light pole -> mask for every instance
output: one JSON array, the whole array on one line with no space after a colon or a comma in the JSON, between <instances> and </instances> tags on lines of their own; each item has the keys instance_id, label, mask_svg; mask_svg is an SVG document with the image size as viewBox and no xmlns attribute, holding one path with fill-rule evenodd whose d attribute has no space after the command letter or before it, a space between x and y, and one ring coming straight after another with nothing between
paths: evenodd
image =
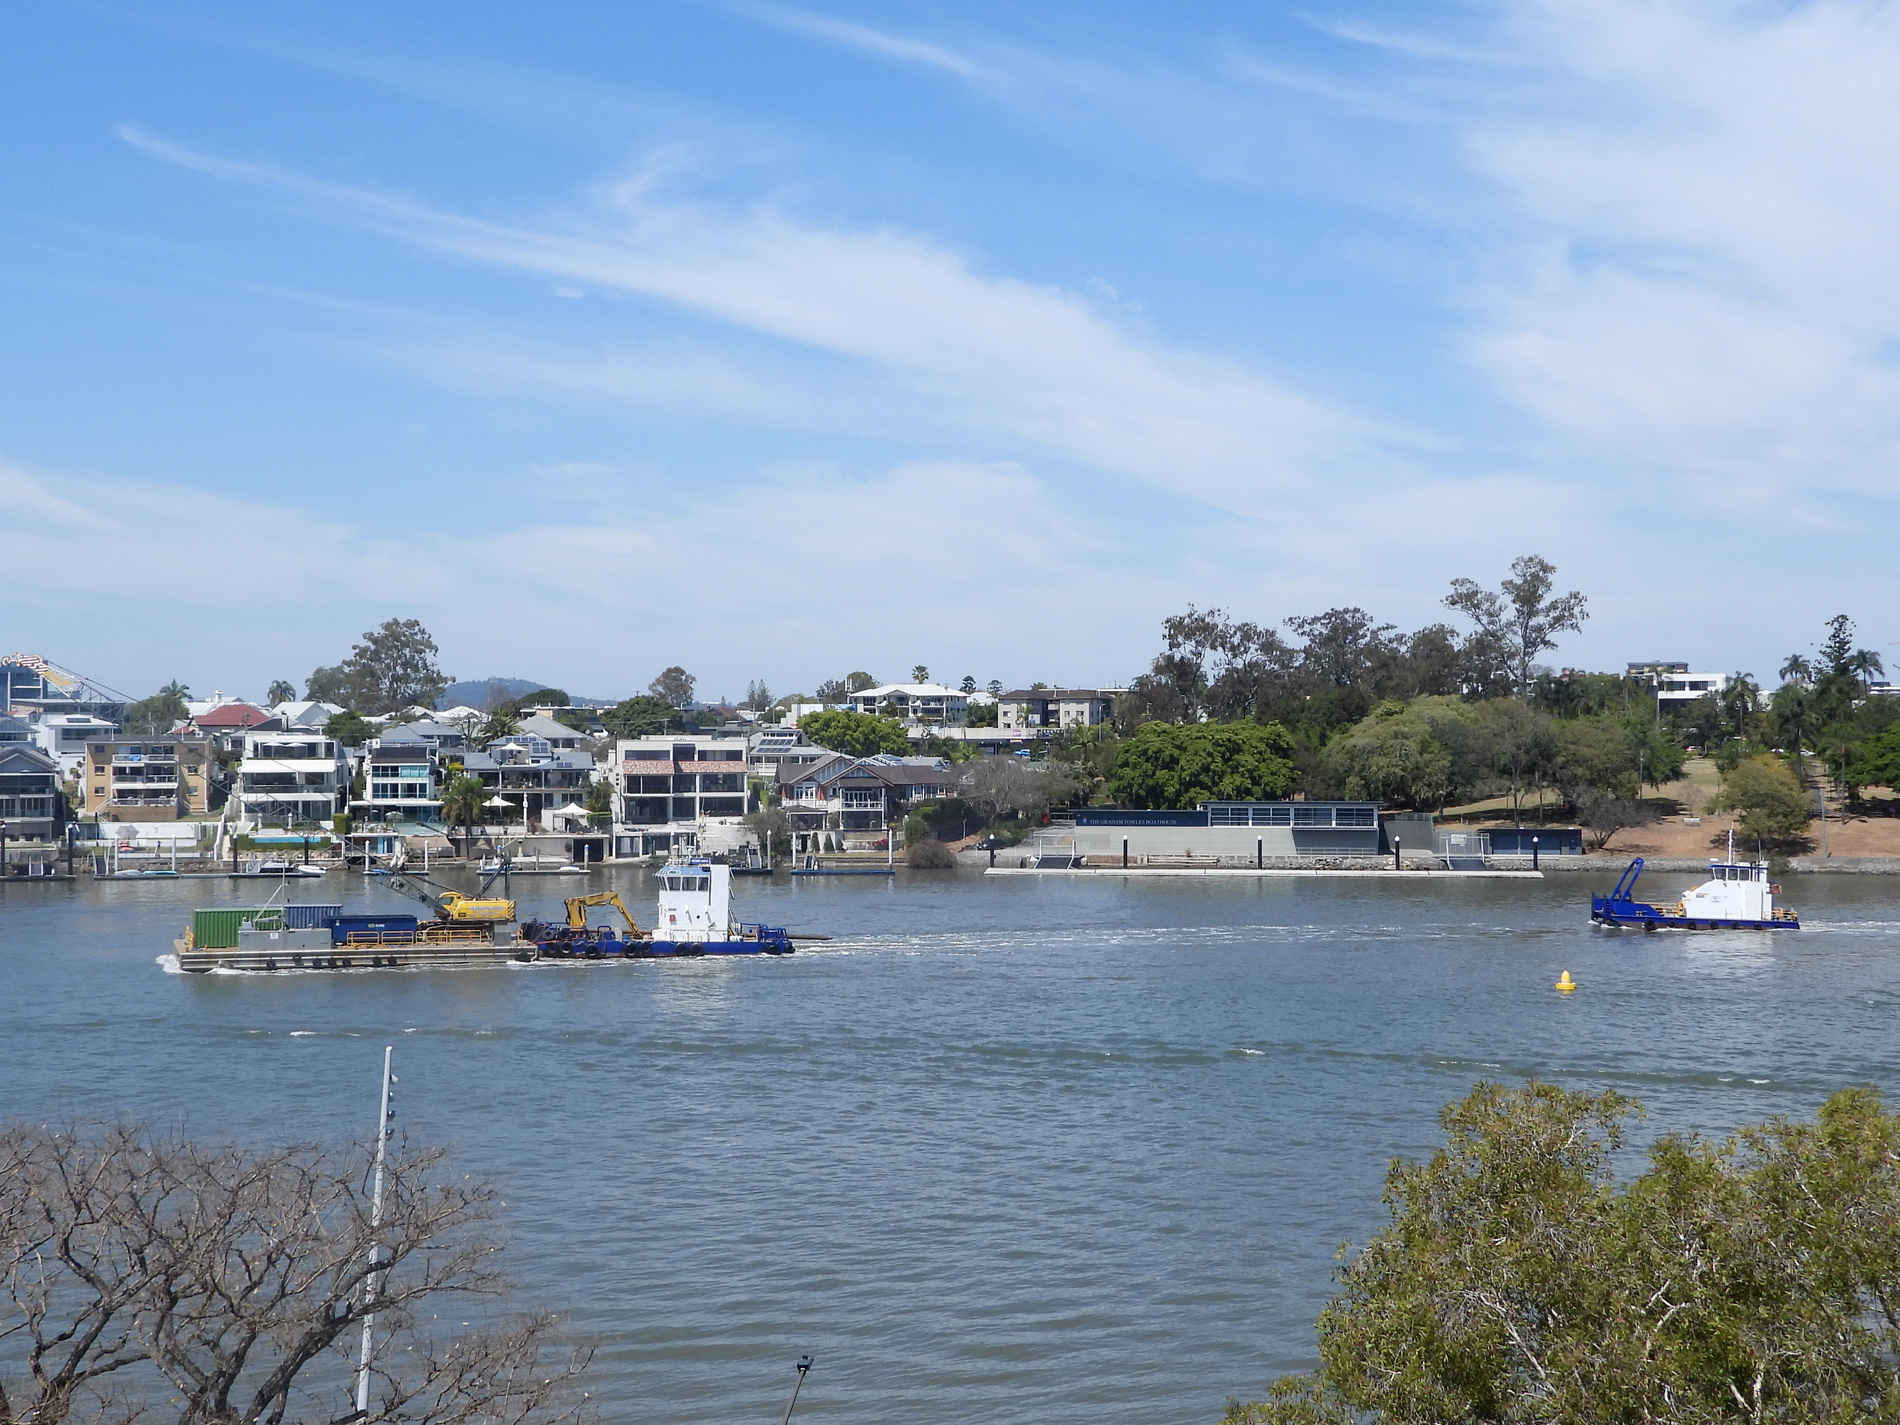
<instances>
[{"instance_id":1,"label":"light pole","mask_svg":"<svg viewBox=\"0 0 1900 1425\"><path fill-rule=\"evenodd\" d=\"M4 818L0 818L0 880L4 880L7 873L6 845L7 839L7 823Z\"/></svg>"}]
</instances>

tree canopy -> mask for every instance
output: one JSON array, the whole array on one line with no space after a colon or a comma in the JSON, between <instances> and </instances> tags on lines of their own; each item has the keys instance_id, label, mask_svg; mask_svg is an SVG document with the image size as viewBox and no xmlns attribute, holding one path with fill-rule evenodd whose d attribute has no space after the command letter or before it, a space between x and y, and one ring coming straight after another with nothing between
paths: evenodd
<instances>
[{"instance_id":1,"label":"tree canopy","mask_svg":"<svg viewBox=\"0 0 1900 1425\"><path fill-rule=\"evenodd\" d=\"M893 719L850 711L829 710L804 715L798 726L815 745L857 757L865 757L883 753L901 755L909 750L909 740L904 726Z\"/></svg>"},{"instance_id":2,"label":"tree canopy","mask_svg":"<svg viewBox=\"0 0 1900 1425\"><path fill-rule=\"evenodd\" d=\"M1486 590L1469 578L1455 579L1443 604L1467 616L1476 627L1479 638L1497 653L1514 689L1521 695L1530 689L1536 655L1555 646L1558 633L1578 632L1587 616L1587 597L1578 591L1553 595L1555 566L1539 556L1529 555L1512 560L1511 577L1502 581L1497 591Z\"/></svg>"},{"instance_id":3,"label":"tree canopy","mask_svg":"<svg viewBox=\"0 0 1900 1425\"><path fill-rule=\"evenodd\" d=\"M1737 829L1745 836L1780 845L1803 837L1811 815L1809 796L1785 760L1771 755L1760 754L1743 759L1723 776L1719 792L1711 804L1711 810L1737 812Z\"/></svg>"},{"instance_id":4,"label":"tree canopy","mask_svg":"<svg viewBox=\"0 0 1900 1425\"><path fill-rule=\"evenodd\" d=\"M346 709L342 712L331 715L325 722L323 733L346 746L353 747L360 746L377 732L377 727L355 711Z\"/></svg>"},{"instance_id":5,"label":"tree canopy","mask_svg":"<svg viewBox=\"0 0 1900 1425\"><path fill-rule=\"evenodd\" d=\"M609 735L619 738L634 738L654 735L683 727L683 719L675 706L659 698L648 695L640 695L625 700L600 714L603 727Z\"/></svg>"},{"instance_id":6,"label":"tree canopy","mask_svg":"<svg viewBox=\"0 0 1900 1425\"><path fill-rule=\"evenodd\" d=\"M1390 1223L1339 1269L1340 1291L1319 1316L1319 1369L1275 1381L1265 1401L1229 1408L1227 1425L1600 1425L1604 1422L1808 1422L1893 1419L1900 1402L1900 1121L1872 1090L1845 1090L1826 1101L1813 1123L1776 1118L1718 1145L1672 1132L1649 1149L1647 1170L1623 1185L1612 1181L1612 1157L1638 1104L1614 1092L1578 1093L1534 1081L1517 1090L1485 1082L1440 1114L1447 1142L1427 1163L1395 1161L1386 1176Z\"/></svg>"},{"instance_id":7,"label":"tree canopy","mask_svg":"<svg viewBox=\"0 0 1900 1425\"><path fill-rule=\"evenodd\" d=\"M682 667L675 665L665 669L651 681L648 691L649 695L676 709L684 708L687 704L693 701L696 679Z\"/></svg>"},{"instance_id":8,"label":"tree canopy","mask_svg":"<svg viewBox=\"0 0 1900 1425\"><path fill-rule=\"evenodd\" d=\"M340 668L347 706L369 716L383 716L413 705L429 708L453 680L437 666L438 647L418 619L391 619L375 630L367 631Z\"/></svg>"},{"instance_id":9,"label":"tree canopy","mask_svg":"<svg viewBox=\"0 0 1900 1425\"><path fill-rule=\"evenodd\" d=\"M187 702L189 688L174 680L151 696L133 703L126 710L124 724L126 731L133 734L154 735L169 732L174 725L189 716Z\"/></svg>"},{"instance_id":10,"label":"tree canopy","mask_svg":"<svg viewBox=\"0 0 1900 1425\"><path fill-rule=\"evenodd\" d=\"M1294 784L1295 770L1289 758L1293 742L1279 724L1231 723L1172 724L1156 722L1144 725L1120 747L1110 786L1111 794L1124 806L1143 809L1189 807L1206 800L1257 800L1284 797Z\"/></svg>"}]
</instances>

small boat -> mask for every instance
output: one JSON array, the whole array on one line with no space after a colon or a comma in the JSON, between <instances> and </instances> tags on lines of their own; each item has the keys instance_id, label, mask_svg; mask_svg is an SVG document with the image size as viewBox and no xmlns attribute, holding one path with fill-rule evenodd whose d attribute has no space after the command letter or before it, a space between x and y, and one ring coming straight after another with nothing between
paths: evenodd
<instances>
[{"instance_id":1,"label":"small boat","mask_svg":"<svg viewBox=\"0 0 1900 1425\"><path fill-rule=\"evenodd\" d=\"M566 927L522 926L523 937L533 938L538 956L564 958L646 958L752 954L780 955L793 953L792 940L784 928L734 921L730 912L730 883L732 867L701 857L667 863L660 871L655 927L650 935L635 932L621 938L613 929L588 929L578 934Z\"/></svg>"},{"instance_id":2,"label":"small boat","mask_svg":"<svg viewBox=\"0 0 1900 1425\"><path fill-rule=\"evenodd\" d=\"M1710 862L1710 878L1686 892L1678 904L1662 907L1634 899L1633 891L1645 864L1641 856L1632 860L1609 896L1592 896L1591 922L1610 928L1652 930L1661 929L1713 930L1718 929L1800 929L1800 921L1792 910L1774 905L1780 887L1768 879L1768 863L1734 861L1731 843L1730 860Z\"/></svg>"}]
</instances>

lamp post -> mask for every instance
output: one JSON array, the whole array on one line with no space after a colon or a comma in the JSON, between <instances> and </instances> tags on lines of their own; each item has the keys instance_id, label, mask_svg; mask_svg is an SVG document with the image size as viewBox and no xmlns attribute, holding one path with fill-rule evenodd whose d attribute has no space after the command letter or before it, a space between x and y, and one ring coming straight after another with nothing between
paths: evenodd
<instances>
[{"instance_id":1,"label":"lamp post","mask_svg":"<svg viewBox=\"0 0 1900 1425\"><path fill-rule=\"evenodd\" d=\"M1533 871L1539 870L1539 838L1534 834L1531 840L1533 855Z\"/></svg>"},{"instance_id":2,"label":"lamp post","mask_svg":"<svg viewBox=\"0 0 1900 1425\"><path fill-rule=\"evenodd\" d=\"M0 880L4 880L7 873L6 845L7 839L7 823L4 818L0 818Z\"/></svg>"},{"instance_id":3,"label":"lamp post","mask_svg":"<svg viewBox=\"0 0 1900 1425\"><path fill-rule=\"evenodd\" d=\"M1402 838L1394 835L1392 843L1395 870L1402 870L1401 854Z\"/></svg>"}]
</instances>

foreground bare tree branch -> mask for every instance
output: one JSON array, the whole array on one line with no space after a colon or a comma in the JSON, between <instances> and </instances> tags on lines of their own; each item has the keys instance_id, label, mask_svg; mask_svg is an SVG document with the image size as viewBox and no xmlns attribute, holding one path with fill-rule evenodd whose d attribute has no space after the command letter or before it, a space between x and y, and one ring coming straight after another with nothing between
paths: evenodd
<instances>
[{"instance_id":1,"label":"foreground bare tree branch","mask_svg":"<svg viewBox=\"0 0 1900 1425\"><path fill-rule=\"evenodd\" d=\"M558 1317L505 1312L506 1279L495 1268L494 1188L478 1180L446 1178L438 1150L393 1152L380 1229L371 1229L366 1155L298 1145L265 1149L198 1143L135 1122L99 1126L0 1126L0 1425L51 1425L68 1420L115 1424L157 1415L185 1425L281 1425L285 1422L397 1421L434 1425L553 1425L586 1417L589 1402L577 1384L591 1353L558 1345ZM378 1317L368 1416L354 1412L351 1351L371 1310ZM364 1299L373 1245L380 1248L378 1299ZM435 1324L444 1307L475 1324L447 1333Z\"/></svg>"}]
</instances>

